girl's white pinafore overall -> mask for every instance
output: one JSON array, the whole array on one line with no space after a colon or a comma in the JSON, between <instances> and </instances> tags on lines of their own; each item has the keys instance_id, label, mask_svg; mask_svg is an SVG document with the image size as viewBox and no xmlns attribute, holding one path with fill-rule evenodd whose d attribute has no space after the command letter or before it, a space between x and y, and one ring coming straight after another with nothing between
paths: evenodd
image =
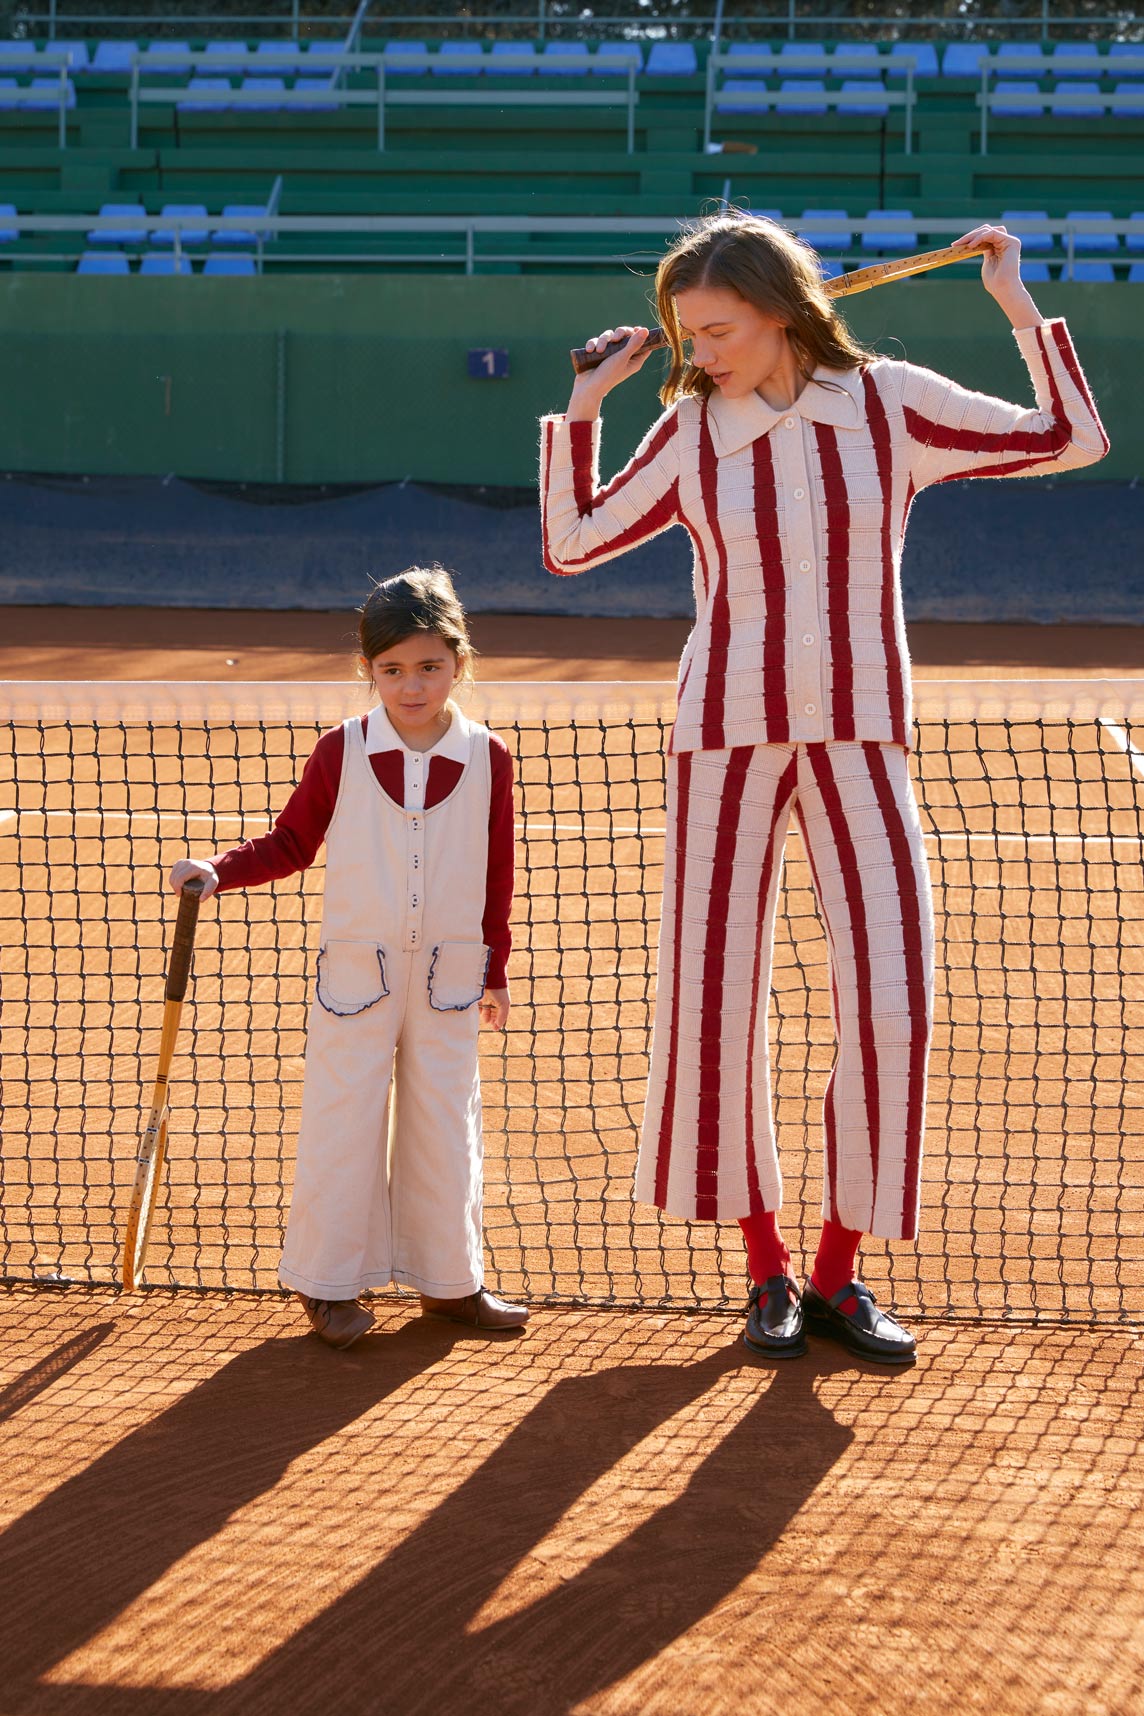
<instances>
[{"instance_id":1,"label":"girl's white pinafore overall","mask_svg":"<svg viewBox=\"0 0 1144 1716\"><path fill-rule=\"evenodd\" d=\"M395 1281L436 1297L463 1297L482 1285L482 1136L477 1037L488 950L483 941L491 780L488 731L451 706L451 727L430 753L403 747L382 708L369 712L367 741L360 718L346 720L342 780L326 841L326 883L316 994L309 1020L303 1100L293 1198L280 1272L282 1284L314 1297L344 1299ZM463 763L462 777L445 801L423 809L430 760L439 754ZM372 771L370 752L400 749L405 773L404 807L391 801Z\"/></svg>"}]
</instances>

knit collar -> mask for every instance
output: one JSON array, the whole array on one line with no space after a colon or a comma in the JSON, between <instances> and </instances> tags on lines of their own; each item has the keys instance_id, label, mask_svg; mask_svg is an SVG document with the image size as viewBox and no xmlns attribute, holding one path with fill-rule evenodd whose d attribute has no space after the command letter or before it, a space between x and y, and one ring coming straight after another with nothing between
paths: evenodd
<instances>
[{"instance_id":1,"label":"knit collar","mask_svg":"<svg viewBox=\"0 0 1144 1716\"><path fill-rule=\"evenodd\" d=\"M463 766L468 763L470 751L470 724L459 708L451 700L446 706L451 716L449 728L428 752L414 753L403 742L393 726L383 706L379 704L369 710L366 732L366 752L371 755L396 749L405 753L422 755L428 760L437 757L447 758Z\"/></svg>"},{"instance_id":2,"label":"knit collar","mask_svg":"<svg viewBox=\"0 0 1144 1716\"><path fill-rule=\"evenodd\" d=\"M797 400L788 407L775 409L754 391L738 398L725 398L716 390L707 401L712 438L716 454L721 457L738 452L761 436L770 432L777 423L793 416L843 429L860 427L865 415L862 400L863 381L860 370L835 370L819 366Z\"/></svg>"}]
</instances>

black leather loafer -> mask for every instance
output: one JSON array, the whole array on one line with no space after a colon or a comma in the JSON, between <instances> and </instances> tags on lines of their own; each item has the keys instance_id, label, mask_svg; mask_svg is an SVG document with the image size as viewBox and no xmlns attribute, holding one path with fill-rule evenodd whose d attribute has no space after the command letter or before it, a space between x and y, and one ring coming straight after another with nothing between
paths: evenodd
<instances>
[{"instance_id":1,"label":"black leather loafer","mask_svg":"<svg viewBox=\"0 0 1144 1716\"><path fill-rule=\"evenodd\" d=\"M851 1282L828 1300L821 1295L811 1280L803 1292L803 1305L806 1322L813 1333L827 1336L839 1342L855 1355L877 1363L890 1364L905 1364L913 1362L916 1355L916 1339L891 1317L878 1309L873 1293L861 1283ZM855 1309L844 1313L839 1307L851 1298L857 1301Z\"/></svg>"},{"instance_id":2,"label":"black leather loafer","mask_svg":"<svg viewBox=\"0 0 1144 1716\"><path fill-rule=\"evenodd\" d=\"M792 1358L805 1354L808 1349L805 1334L802 1301L797 1284L784 1274L768 1278L763 1286L751 1285L749 1297L750 1309L743 1337L744 1343L755 1352L774 1358Z\"/></svg>"}]
</instances>

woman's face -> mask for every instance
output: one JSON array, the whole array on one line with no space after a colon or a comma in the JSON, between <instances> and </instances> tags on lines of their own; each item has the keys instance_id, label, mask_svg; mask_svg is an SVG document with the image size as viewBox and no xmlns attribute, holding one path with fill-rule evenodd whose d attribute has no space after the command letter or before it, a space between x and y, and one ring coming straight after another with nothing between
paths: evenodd
<instances>
[{"instance_id":1,"label":"woman's face","mask_svg":"<svg viewBox=\"0 0 1144 1716\"><path fill-rule=\"evenodd\" d=\"M692 343L692 363L707 373L726 398L743 397L767 382L784 364L792 353L785 325L725 287L695 287L676 294L675 305L685 338Z\"/></svg>"},{"instance_id":2,"label":"woman's face","mask_svg":"<svg viewBox=\"0 0 1144 1716\"><path fill-rule=\"evenodd\" d=\"M429 734L441 726L442 712L461 670L453 649L435 632L417 633L374 657L367 665L379 698L399 736Z\"/></svg>"}]
</instances>

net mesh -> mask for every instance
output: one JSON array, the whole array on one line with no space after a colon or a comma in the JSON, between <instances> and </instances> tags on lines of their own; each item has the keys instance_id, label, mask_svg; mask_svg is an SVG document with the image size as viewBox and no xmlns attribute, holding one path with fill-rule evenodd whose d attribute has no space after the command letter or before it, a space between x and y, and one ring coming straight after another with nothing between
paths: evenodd
<instances>
[{"instance_id":1,"label":"net mesh","mask_svg":"<svg viewBox=\"0 0 1144 1716\"><path fill-rule=\"evenodd\" d=\"M920 1235L916 1245L866 1246L863 1273L883 1301L912 1316L1123 1319L1139 1315L1144 1294L1144 1076L1141 1072L1144 760L1132 742L1137 686L923 687L913 762L934 876L938 972ZM178 855L215 852L268 827L323 728L354 708L360 693L342 686L9 686L0 690L0 1069L3 1079L0 1274L14 1280L116 1281L138 1139L157 1059L166 955L175 907L162 875ZM483 1033L488 1285L538 1301L739 1308L746 1288L739 1230L665 1219L630 1195L654 1004L670 687L484 687L472 712L494 722L516 758L519 822L512 1023L505 1038ZM173 1079L169 1155L146 1268L149 1285L272 1290L287 1211L323 881L320 863L304 876L204 906ZM778 922L771 1015L776 1120L786 1187L783 1225L800 1266L809 1264L821 1212L821 1103L833 1053L825 943L798 834L791 834Z\"/></svg>"}]
</instances>

